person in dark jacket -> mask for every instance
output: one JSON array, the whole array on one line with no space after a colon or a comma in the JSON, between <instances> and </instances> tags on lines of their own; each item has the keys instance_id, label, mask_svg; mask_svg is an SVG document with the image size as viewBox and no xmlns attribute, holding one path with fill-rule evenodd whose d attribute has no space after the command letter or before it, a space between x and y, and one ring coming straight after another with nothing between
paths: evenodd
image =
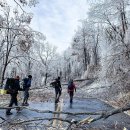
<instances>
[{"instance_id":1,"label":"person in dark jacket","mask_svg":"<svg viewBox=\"0 0 130 130\"><path fill-rule=\"evenodd\" d=\"M12 107L14 103L16 107L17 105L18 107L17 94L18 96L18 91L22 91L22 88L20 88L19 78L20 80L19 76L16 76L15 79L11 78L12 79L9 79L8 83L10 84L9 89L9 91L11 98L10 102L8 107ZM12 110L11 109L7 109L6 111L6 115L10 115L13 113L9 112ZM19 110L18 108L17 110Z\"/></svg>"},{"instance_id":2,"label":"person in dark jacket","mask_svg":"<svg viewBox=\"0 0 130 130\"><path fill-rule=\"evenodd\" d=\"M62 89L60 79L60 77L56 78L58 79L54 79L56 80L50 84L55 88L55 103L58 103L59 101L59 99L61 95Z\"/></svg>"},{"instance_id":3,"label":"person in dark jacket","mask_svg":"<svg viewBox=\"0 0 130 130\"><path fill-rule=\"evenodd\" d=\"M24 106L28 106L29 105L28 101L29 95L29 90L31 86L31 84L32 76L30 75L29 74L28 78L23 79L24 83L23 85L24 93L24 97L22 105Z\"/></svg>"},{"instance_id":4,"label":"person in dark jacket","mask_svg":"<svg viewBox=\"0 0 130 130\"><path fill-rule=\"evenodd\" d=\"M70 104L74 103L73 102L74 90L76 93L76 88L74 83L73 80L74 79L71 79L68 84L68 91L70 98Z\"/></svg>"}]
</instances>

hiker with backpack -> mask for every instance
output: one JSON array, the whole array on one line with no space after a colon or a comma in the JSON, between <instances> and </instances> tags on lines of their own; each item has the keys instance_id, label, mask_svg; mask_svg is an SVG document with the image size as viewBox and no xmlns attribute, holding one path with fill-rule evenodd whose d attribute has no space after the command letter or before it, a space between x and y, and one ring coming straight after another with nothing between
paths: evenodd
<instances>
[{"instance_id":1,"label":"hiker with backpack","mask_svg":"<svg viewBox=\"0 0 130 130\"><path fill-rule=\"evenodd\" d=\"M70 104L74 103L73 102L74 90L76 93L76 88L74 83L73 80L74 79L71 79L68 84L68 89L67 90L69 94L70 98Z\"/></svg>"},{"instance_id":2,"label":"hiker with backpack","mask_svg":"<svg viewBox=\"0 0 130 130\"><path fill-rule=\"evenodd\" d=\"M60 79L60 77L56 78L58 79L54 79L56 80L50 84L55 88L55 103L58 103L59 101L60 95L61 97L62 89Z\"/></svg>"},{"instance_id":3,"label":"hiker with backpack","mask_svg":"<svg viewBox=\"0 0 130 130\"><path fill-rule=\"evenodd\" d=\"M23 86L24 96L22 105L24 106L28 106L29 105L28 102L29 94L29 90L31 86L31 84L32 76L30 75L28 75L28 78L24 78L23 81Z\"/></svg>"},{"instance_id":4,"label":"hiker with backpack","mask_svg":"<svg viewBox=\"0 0 130 130\"><path fill-rule=\"evenodd\" d=\"M11 97L10 102L8 107L12 107L14 103L16 107L17 105L18 107L17 94L18 96L18 91L22 91L22 88L20 88L20 84L19 81L20 77L18 76L14 77L16 78L8 78L6 82L5 89L6 91L7 89L7 94L10 94ZM7 109L6 111L6 115L12 115L12 114L11 111L10 113L11 109ZM19 111L19 108L15 109L18 111Z\"/></svg>"}]
</instances>

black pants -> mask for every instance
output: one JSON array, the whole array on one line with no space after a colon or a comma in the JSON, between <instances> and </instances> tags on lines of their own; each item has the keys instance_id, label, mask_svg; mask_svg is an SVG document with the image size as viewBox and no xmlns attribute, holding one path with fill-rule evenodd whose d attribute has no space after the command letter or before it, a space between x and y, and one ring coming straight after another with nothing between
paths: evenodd
<instances>
[{"instance_id":1,"label":"black pants","mask_svg":"<svg viewBox=\"0 0 130 130\"><path fill-rule=\"evenodd\" d=\"M16 107L17 105L18 107L17 94L19 93L12 93L14 94L10 94L11 98L9 105L9 107L12 107L14 103ZM11 110L12 109L7 109L6 113L7 112L8 114Z\"/></svg>"},{"instance_id":2,"label":"black pants","mask_svg":"<svg viewBox=\"0 0 130 130\"><path fill-rule=\"evenodd\" d=\"M61 89L57 88L55 90L55 102L58 102L61 95Z\"/></svg>"},{"instance_id":3,"label":"black pants","mask_svg":"<svg viewBox=\"0 0 130 130\"><path fill-rule=\"evenodd\" d=\"M26 90L25 88L24 95L23 103L28 103L29 93L29 88L27 88Z\"/></svg>"},{"instance_id":4,"label":"black pants","mask_svg":"<svg viewBox=\"0 0 130 130\"><path fill-rule=\"evenodd\" d=\"M70 91L69 93L70 99L70 103L73 103L73 99L74 91Z\"/></svg>"}]
</instances>

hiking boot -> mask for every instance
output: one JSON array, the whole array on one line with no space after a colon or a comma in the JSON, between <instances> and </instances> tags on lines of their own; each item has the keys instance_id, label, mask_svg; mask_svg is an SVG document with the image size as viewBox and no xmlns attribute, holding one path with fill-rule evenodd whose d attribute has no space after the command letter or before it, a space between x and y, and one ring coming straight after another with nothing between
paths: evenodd
<instances>
[{"instance_id":1,"label":"hiking boot","mask_svg":"<svg viewBox=\"0 0 130 130\"><path fill-rule=\"evenodd\" d=\"M10 112L6 112L6 115L11 115L14 114Z\"/></svg>"},{"instance_id":2,"label":"hiking boot","mask_svg":"<svg viewBox=\"0 0 130 130\"><path fill-rule=\"evenodd\" d=\"M55 103L58 103L59 102L58 98L56 101L55 99Z\"/></svg>"},{"instance_id":3,"label":"hiking boot","mask_svg":"<svg viewBox=\"0 0 130 130\"><path fill-rule=\"evenodd\" d=\"M24 106L29 106L29 103L25 103Z\"/></svg>"},{"instance_id":4,"label":"hiking boot","mask_svg":"<svg viewBox=\"0 0 130 130\"><path fill-rule=\"evenodd\" d=\"M70 100L70 104L74 103L72 102L74 101Z\"/></svg>"}]
</instances>

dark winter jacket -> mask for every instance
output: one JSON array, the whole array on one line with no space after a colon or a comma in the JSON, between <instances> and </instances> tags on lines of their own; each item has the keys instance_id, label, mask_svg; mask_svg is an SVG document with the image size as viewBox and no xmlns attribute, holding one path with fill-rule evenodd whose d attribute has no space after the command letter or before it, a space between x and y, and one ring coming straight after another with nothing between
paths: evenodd
<instances>
[{"instance_id":1,"label":"dark winter jacket","mask_svg":"<svg viewBox=\"0 0 130 130\"><path fill-rule=\"evenodd\" d=\"M6 79L8 80L6 84L5 89L7 89L7 92L10 94L17 94L19 92L17 91L22 91L22 89L20 87L19 79L15 79L11 78L10 79Z\"/></svg>"},{"instance_id":2,"label":"dark winter jacket","mask_svg":"<svg viewBox=\"0 0 130 130\"><path fill-rule=\"evenodd\" d=\"M55 81L50 84L56 89L63 89L61 87L61 83L59 79L55 79Z\"/></svg>"},{"instance_id":3,"label":"dark winter jacket","mask_svg":"<svg viewBox=\"0 0 130 130\"><path fill-rule=\"evenodd\" d=\"M29 89L31 86L31 79L30 78L27 78L23 79L24 84L23 82L23 89L26 90L24 89Z\"/></svg>"}]
</instances>

